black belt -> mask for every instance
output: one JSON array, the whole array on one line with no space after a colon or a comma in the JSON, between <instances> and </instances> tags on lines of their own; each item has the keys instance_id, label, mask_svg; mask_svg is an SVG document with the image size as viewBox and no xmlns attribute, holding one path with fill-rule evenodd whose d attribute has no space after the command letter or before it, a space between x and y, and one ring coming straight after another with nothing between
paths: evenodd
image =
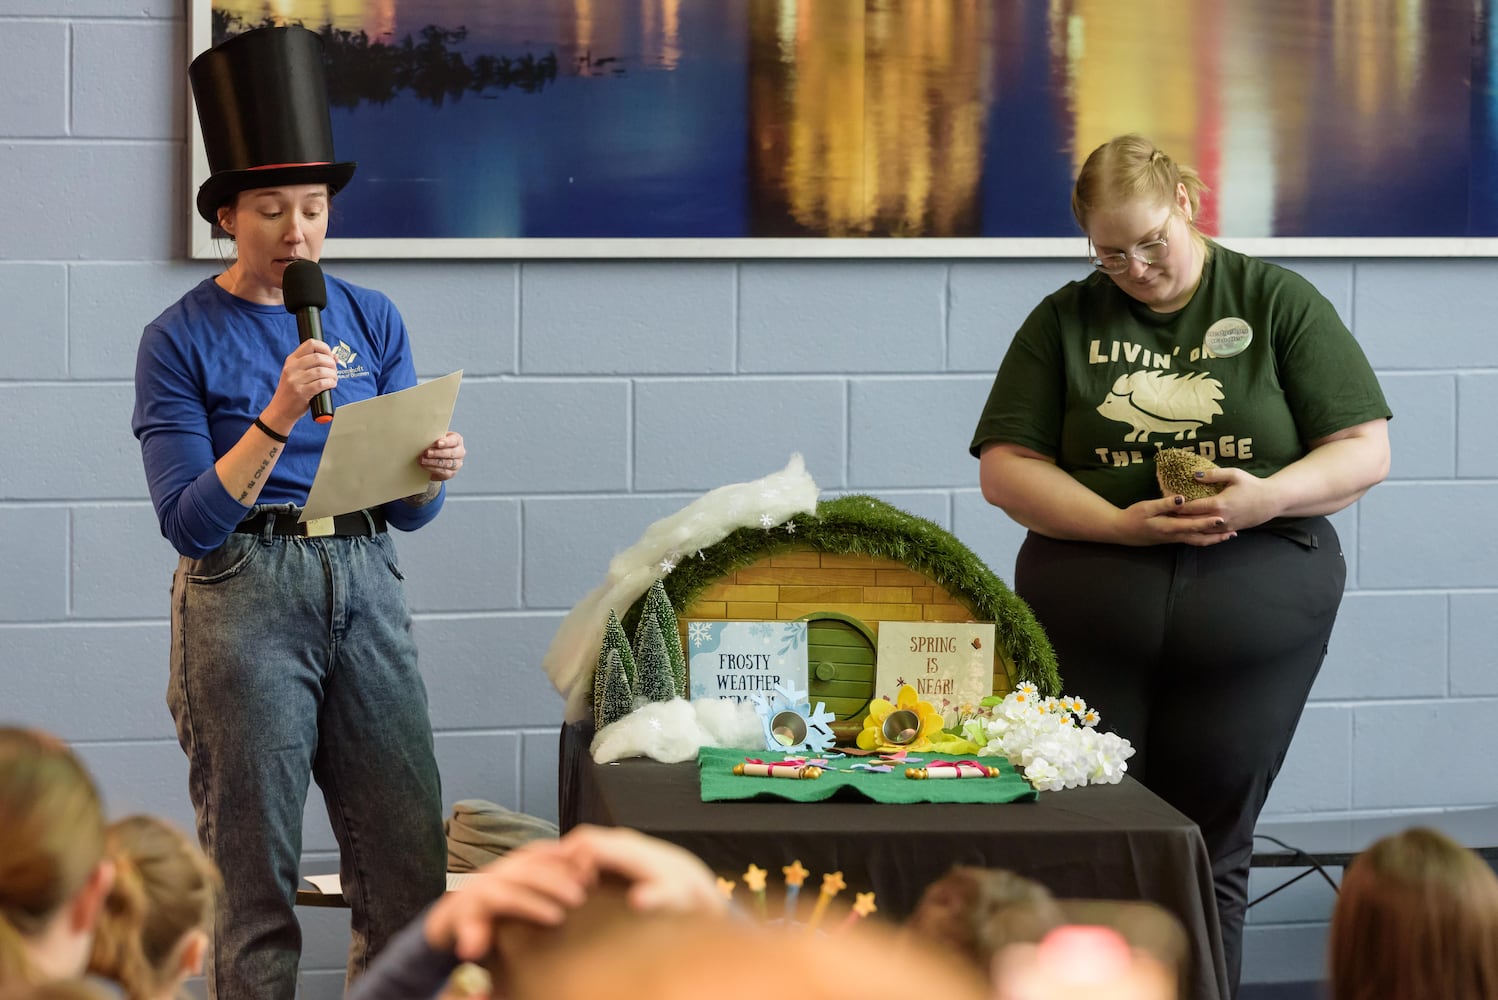
<instances>
[{"instance_id":1,"label":"black belt","mask_svg":"<svg viewBox=\"0 0 1498 1000\"><path fill-rule=\"evenodd\" d=\"M265 533L268 523L270 533L275 535L301 537L342 536L369 536L387 531L384 513L376 508L338 515L330 519L316 519L306 522L298 522L296 512L262 511L240 522L235 528L235 532L254 533Z\"/></svg>"}]
</instances>

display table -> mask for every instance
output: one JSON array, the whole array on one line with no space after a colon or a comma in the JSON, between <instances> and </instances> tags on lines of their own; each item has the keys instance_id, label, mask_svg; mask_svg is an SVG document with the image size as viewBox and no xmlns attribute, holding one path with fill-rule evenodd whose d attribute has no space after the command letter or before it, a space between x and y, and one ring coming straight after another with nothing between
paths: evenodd
<instances>
[{"instance_id":1,"label":"display table","mask_svg":"<svg viewBox=\"0 0 1498 1000\"><path fill-rule=\"evenodd\" d=\"M1416 826L1436 829L1469 848L1490 862L1498 862L1498 805L1463 809L1457 808L1440 811L1300 820L1286 819L1259 823L1252 865L1259 867L1345 866L1358 853L1380 838Z\"/></svg>"},{"instance_id":2,"label":"display table","mask_svg":"<svg viewBox=\"0 0 1498 1000\"><path fill-rule=\"evenodd\" d=\"M1122 783L1043 793L1036 802L999 805L886 805L834 799L814 804L780 801L700 802L696 763L666 764L640 758L599 766L588 755L592 724L579 722L562 728L559 761L560 826L564 831L581 822L629 827L686 847L719 873L735 879L751 862L773 872L797 859L815 875L841 869L848 887L875 891L881 915L897 920L910 913L924 889L954 865L1006 868L1041 882L1059 897L1153 901L1180 918L1193 944L1193 965L1185 994L1197 1000L1220 1000L1228 995L1210 867L1201 833L1191 821L1130 778Z\"/></svg>"}]
</instances>

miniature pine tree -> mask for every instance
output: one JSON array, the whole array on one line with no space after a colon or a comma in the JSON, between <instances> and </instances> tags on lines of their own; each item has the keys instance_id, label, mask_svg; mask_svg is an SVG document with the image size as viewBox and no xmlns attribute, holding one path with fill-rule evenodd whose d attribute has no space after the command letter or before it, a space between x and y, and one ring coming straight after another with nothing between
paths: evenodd
<instances>
[{"instance_id":1,"label":"miniature pine tree","mask_svg":"<svg viewBox=\"0 0 1498 1000\"><path fill-rule=\"evenodd\" d=\"M605 630L602 647L600 651L598 663L600 670L605 666L607 651L617 648L631 694L638 691L638 684L636 667L627 638L622 626L613 610L611 608Z\"/></svg>"},{"instance_id":2,"label":"miniature pine tree","mask_svg":"<svg viewBox=\"0 0 1498 1000\"><path fill-rule=\"evenodd\" d=\"M619 649L611 648L605 651L602 663L595 674L594 703L594 713L595 731L628 715L633 710L633 696L624 668L624 662ZM624 655L629 655L626 648Z\"/></svg>"},{"instance_id":3,"label":"miniature pine tree","mask_svg":"<svg viewBox=\"0 0 1498 1000\"><path fill-rule=\"evenodd\" d=\"M636 638L636 665L639 682L638 694L650 702L668 701L676 696L671 666L666 644L657 620L653 615L643 614L637 627Z\"/></svg>"},{"instance_id":4,"label":"miniature pine tree","mask_svg":"<svg viewBox=\"0 0 1498 1000\"><path fill-rule=\"evenodd\" d=\"M678 620L662 581L658 579L650 588L641 617L653 617L658 621L670 663L673 687L677 697L686 698L688 694L686 661L680 635Z\"/></svg>"},{"instance_id":5,"label":"miniature pine tree","mask_svg":"<svg viewBox=\"0 0 1498 1000\"><path fill-rule=\"evenodd\" d=\"M624 631L615 614L611 609L594 673L593 704L595 730L632 712L635 689L634 664Z\"/></svg>"}]
</instances>

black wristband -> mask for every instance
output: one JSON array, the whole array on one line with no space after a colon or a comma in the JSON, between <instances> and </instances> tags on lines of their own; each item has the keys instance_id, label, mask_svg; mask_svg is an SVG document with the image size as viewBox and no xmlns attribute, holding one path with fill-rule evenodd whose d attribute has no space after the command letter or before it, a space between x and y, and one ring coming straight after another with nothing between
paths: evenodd
<instances>
[{"instance_id":1,"label":"black wristband","mask_svg":"<svg viewBox=\"0 0 1498 1000\"><path fill-rule=\"evenodd\" d=\"M254 420L254 426L271 439L279 443L285 444L289 440L288 436L280 434L265 424L258 415Z\"/></svg>"}]
</instances>

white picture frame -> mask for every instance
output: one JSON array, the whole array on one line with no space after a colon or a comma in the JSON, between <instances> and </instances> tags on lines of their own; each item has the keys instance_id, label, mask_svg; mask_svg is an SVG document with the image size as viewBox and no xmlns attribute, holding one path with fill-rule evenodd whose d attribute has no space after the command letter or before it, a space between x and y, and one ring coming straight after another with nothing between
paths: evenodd
<instances>
[{"instance_id":1,"label":"white picture frame","mask_svg":"<svg viewBox=\"0 0 1498 1000\"><path fill-rule=\"evenodd\" d=\"M1327 108L1324 81L1300 95L1284 80L1253 90L1253 74L1241 72L1232 78L1248 90L1235 90L1191 66L1216 64L1213 59L1263 60L1266 75L1288 76L1277 53L1228 51L1226 38L1242 44L1243 32L1198 33L1197 40L1223 49L1210 59L1199 51L1160 81L1176 88L1198 88L1194 100L1230 103L1270 95L1266 103L1253 109L1254 118L1223 114L1220 124L1185 129L1157 106L1156 96L1137 108L1129 95L1143 98L1138 88L1100 86L1111 74L1135 63L1110 54L1109 45L1127 43L1095 28L1086 34L1087 46L1077 47L1075 33L1089 30L1085 11L1066 23L1042 25L1049 48L1033 57L1053 60L1079 107L1047 117L1048 129L1015 136L1012 156L1025 156L1059 138L1077 147L1085 131L1101 136L1136 130L1152 135L1164 146L1185 145L1176 155L1184 163L1201 157L1216 164L1212 176L1223 218L1219 231L1207 229L1225 245L1254 255L1284 258L1319 257L1498 257L1498 228L1486 203L1468 207L1467 216L1483 216L1462 232L1453 223L1447 232L1360 236L1276 235L1276 177L1287 174L1312 178L1338 170L1336 164L1320 162L1317 148L1276 149L1275 100L1293 99L1284 114L1340 120L1350 115L1372 115L1364 109ZM480 258L517 259L602 258L709 259L802 258L1075 259L1081 273L1088 250L1086 240L1063 217L1048 236L747 235L695 236L597 234L486 236L442 232L440 225L429 235L364 236L341 232L337 204L324 256L331 259ZM1433 136L1442 135L1437 109L1455 104L1453 115L1463 123L1498 117L1494 81L1469 79L1461 92L1455 77L1472 77L1480 68L1475 45L1444 55L1430 25L1379 19L1369 12L1371 43L1337 50L1327 58L1368 60L1362 79L1378 80L1395 89L1407 75L1396 72L1414 50L1425 71L1412 77L1427 90L1403 94L1393 88L1390 96L1405 98L1405 104L1369 117L1365 129L1375 129L1384 142L1370 146L1379 162L1370 164L1361 189L1348 204L1371 204L1371 211L1436 212L1459 192L1433 181L1443 165L1469 161L1469 198L1482 198L1481 174L1498 178L1498 140L1470 134L1465 143L1428 141L1400 130L1425 128ZM619 0L611 13L619 19L634 16L658 29L664 18L676 15L683 25L706 9L738 11L760 23L775 18L766 31L786 30L787 19L810 18L812 7L781 0ZM219 259L232 251L225 239L194 213L191 197L209 174L201 134L189 99L190 192L183 209L188 217L190 255L195 259ZM1024 4L989 5L977 0L947 0L953 37L965 37L961 17L1012 18L1020 30L1035 32L1029 19L1043 16L1042 8ZM1044 202L1058 213L1065 213L1064 194L1078 158L1073 148L1061 161L1051 149ZM198 54L212 45L212 15L219 0L188 0L190 52ZM883 78L866 69L857 104L868 132L882 113ZM328 9L324 0L282 0L271 6L283 18L315 28ZM1228 0L1200 16L1250 22L1263 5ZM989 74L1003 74L989 65L1002 57L988 51L975 56ZM1321 189L1340 190L1360 180L1330 177ZM481 19L495 6L472 0L472 19ZM879 151L868 151L861 176L872 176ZM917 166L923 169L945 162L945 147ZM793 23L789 37L815 39L815 32ZM1162 26L1138 18L1140 30L1158 37ZM1265 33L1274 37L1294 37L1295 23ZM349 150L338 144L339 157L359 159L369 150ZM370 17L395 5L367 0ZM1013 194L1016 203L1042 200L1021 189ZM529 213L528 193L520 189L518 214ZM1130 58L1146 63L1155 56L1149 46ZM668 169L653 180L668 187L675 182ZM463 184L436 177L432 183L462 190ZM1315 203L1315 194L1297 193L1301 203ZM956 80L970 77L959 67L952 72ZM356 173L351 189L370 178ZM1404 45L1419 36L1423 50ZM1440 67L1454 63L1459 72L1443 73ZM875 48L871 20L868 48ZM1310 8L1304 17L1325 16ZM359 211L358 219L380 214ZM861 20L844 15L839 23ZM1314 51L1303 58L1313 61L1319 57ZM679 35L690 43L685 27Z\"/></svg>"}]
</instances>

